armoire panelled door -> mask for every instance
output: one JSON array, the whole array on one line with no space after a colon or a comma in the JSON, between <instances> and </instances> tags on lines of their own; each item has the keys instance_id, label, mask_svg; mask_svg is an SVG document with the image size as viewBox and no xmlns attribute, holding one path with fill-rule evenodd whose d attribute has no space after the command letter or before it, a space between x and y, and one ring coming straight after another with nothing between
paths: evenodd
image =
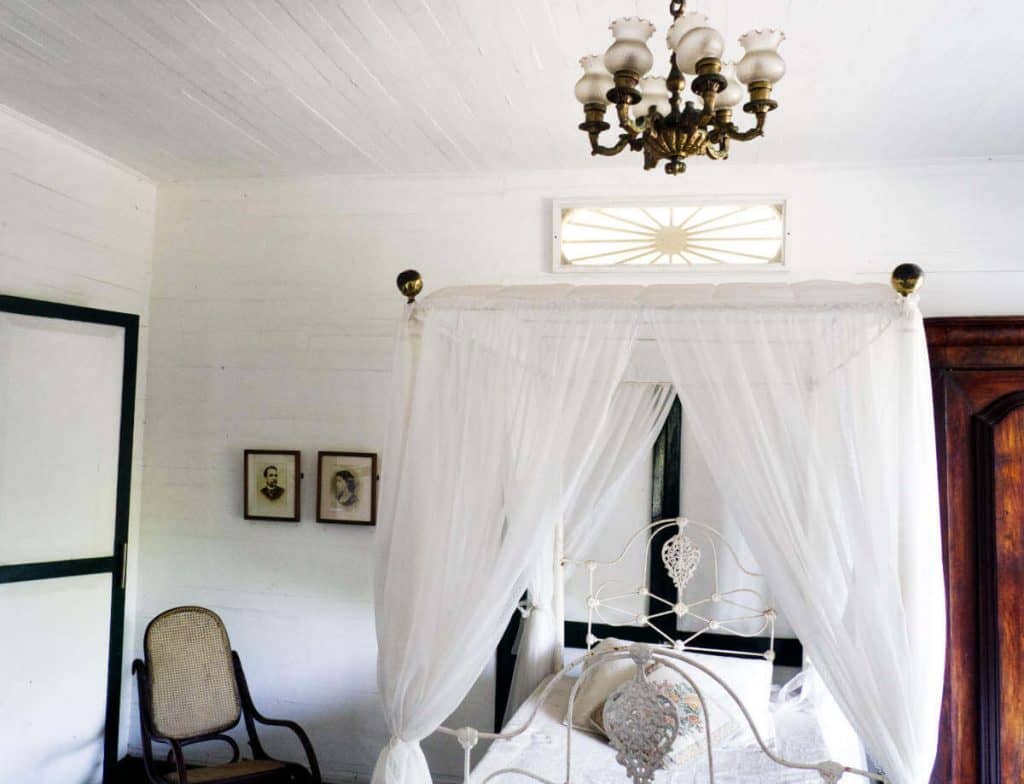
<instances>
[{"instance_id":1,"label":"armoire panelled door","mask_svg":"<svg viewBox=\"0 0 1024 784\"><path fill-rule=\"evenodd\" d=\"M112 781L117 757L122 673L126 559L131 476L138 327L138 316L0 295L0 640L0 784L89 784Z\"/></svg>"},{"instance_id":2,"label":"armoire panelled door","mask_svg":"<svg viewBox=\"0 0 1024 784\"><path fill-rule=\"evenodd\" d=\"M1018 784L1024 780L1024 318L929 318L926 323L935 401L947 584L949 630L946 687L939 754L932 781L944 784Z\"/></svg>"}]
</instances>

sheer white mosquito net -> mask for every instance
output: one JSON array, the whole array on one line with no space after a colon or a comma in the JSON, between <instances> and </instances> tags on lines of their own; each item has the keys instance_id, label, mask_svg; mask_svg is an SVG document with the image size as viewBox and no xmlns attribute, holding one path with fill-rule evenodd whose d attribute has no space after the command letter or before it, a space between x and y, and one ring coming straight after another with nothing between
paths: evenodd
<instances>
[{"instance_id":1,"label":"sheer white mosquito net","mask_svg":"<svg viewBox=\"0 0 1024 784\"><path fill-rule=\"evenodd\" d=\"M375 784L429 784L430 775L419 745L458 706L488 661L525 587L550 598L538 571L560 519L574 542L588 536L586 509L610 500L599 477L650 447L671 394L622 394L622 381L668 382L682 401L684 416L744 538L829 690L894 784L926 784L933 764L943 681L945 617L930 380L922 320L914 296L902 299L885 286L806 282L798 285L478 287L442 290L407 308L397 341L392 418L383 466L375 591L379 687L392 737L376 764ZM535 679L556 667L559 618L541 599L529 648Z\"/></svg>"}]
</instances>

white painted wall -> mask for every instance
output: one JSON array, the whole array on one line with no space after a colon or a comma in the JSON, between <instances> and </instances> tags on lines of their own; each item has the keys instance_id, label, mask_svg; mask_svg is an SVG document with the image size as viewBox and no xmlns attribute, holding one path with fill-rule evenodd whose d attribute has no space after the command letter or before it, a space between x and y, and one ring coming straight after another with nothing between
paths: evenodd
<instances>
[{"instance_id":1,"label":"white painted wall","mask_svg":"<svg viewBox=\"0 0 1024 784\"><path fill-rule=\"evenodd\" d=\"M141 316L139 356L127 595L126 658L130 666L138 553L149 308L156 187L152 182L66 137L0 105L0 293L136 313ZM126 748L130 703L127 698L131 684L126 665L122 720L122 745ZM0 713L0 737L18 737L11 731L19 716ZM48 630L50 621L38 619ZM51 733L47 726L39 732Z\"/></svg>"},{"instance_id":2,"label":"white painted wall","mask_svg":"<svg viewBox=\"0 0 1024 784\"><path fill-rule=\"evenodd\" d=\"M425 276L427 290L467 283L567 282L575 276L549 274L551 197L783 193L789 200L789 272L779 279L832 278L883 282L897 261L916 260L929 272L922 304L927 315L1024 312L1024 261L1019 254L1019 227L1024 223L1023 160L998 160L886 168L701 165L674 181L659 173L608 171L598 161L583 171L455 178L330 178L173 184L159 190L147 407L143 536L138 636L149 618L171 605L196 602L220 611L245 662L261 710L298 719L310 729L328 775L368 774L386 737L376 692L371 569L373 530L313 523L316 449L380 450L383 445L392 330L402 305L392 283L398 270L416 266ZM242 450L248 447L301 449L305 476L301 525L242 520ZM485 726L490 719L493 686L483 678L456 719ZM431 741L431 756L437 773L457 774L457 749ZM631 280L697 280L677 274L674 278L633 276ZM624 279L600 275L603 284Z\"/></svg>"}]
</instances>

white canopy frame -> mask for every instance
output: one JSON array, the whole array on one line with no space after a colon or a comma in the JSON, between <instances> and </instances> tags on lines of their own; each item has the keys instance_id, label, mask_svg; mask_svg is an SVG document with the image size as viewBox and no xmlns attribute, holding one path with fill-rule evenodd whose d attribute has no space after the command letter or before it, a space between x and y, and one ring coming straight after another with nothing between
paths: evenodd
<instances>
[{"instance_id":1,"label":"white canopy frame","mask_svg":"<svg viewBox=\"0 0 1024 784\"><path fill-rule=\"evenodd\" d=\"M915 297L886 298L877 286L809 283L792 286L492 287L446 290L407 310L396 360L395 402L384 471L377 565L378 677L393 738L378 762L374 784L426 784L430 777L418 741L437 728L475 680L525 585L525 574L555 530L567 489L575 484L617 384L645 374L630 365L634 347L646 339L664 357L671 381L716 480L730 483L730 500L745 514L742 533L829 689L894 784L925 784L934 758L944 665L944 609L932 414L923 328ZM438 514L421 507L434 485L444 506ZM488 564L470 569L466 558L438 565L459 550Z\"/></svg>"}]
</instances>

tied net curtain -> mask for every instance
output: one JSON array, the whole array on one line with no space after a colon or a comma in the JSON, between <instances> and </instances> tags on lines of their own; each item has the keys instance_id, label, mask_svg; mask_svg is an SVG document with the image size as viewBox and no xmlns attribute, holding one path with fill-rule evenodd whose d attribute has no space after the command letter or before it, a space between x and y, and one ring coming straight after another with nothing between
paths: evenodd
<instances>
[{"instance_id":1,"label":"tied net curtain","mask_svg":"<svg viewBox=\"0 0 1024 784\"><path fill-rule=\"evenodd\" d=\"M564 312L561 298L556 304L503 302L502 309L467 307L441 300L411 309L399 335L392 424L383 467L382 504L375 569L375 608L378 645L378 684L392 738L377 760L374 784L430 784L431 778L419 743L454 711L486 665L563 511L564 501L596 439L596 423L602 423L630 356L640 314L596 309Z\"/></svg>"},{"instance_id":2,"label":"tied net curtain","mask_svg":"<svg viewBox=\"0 0 1024 784\"><path fill-rule=\"evenodd\" d=\"M656 384L622 383L615 391L603 421L595 424L596 437L576 475L577 480L563 496L563 552L577 558L611 520L632 468L649 455L676 396L670 383ZM522 623L516 647L516 663L505 714L506 722L546 676L563 668L562 635L564 612L559 613L555 604L556 554L558 549L552 536L544 545L536 562L530 570L528 585L528 608ZM570 461L577 461L577 455L570 455Z\"/></svg>"},{"instance_id":3,"label":"tied net curtain","mask_svg":"<svg viewBox=\"0 0 1024 784\"><path fill-rule=\"evenodd\" d=\"M769 585L819 674L872 755L896 784L927 784L936 749L945 653L945 615L931 391L923 324L914 302L886 301L819 307L767 306L754 311L735 308L651 311L650 320L682 403L685 420Z\"/></svg>"}]
</instances>

